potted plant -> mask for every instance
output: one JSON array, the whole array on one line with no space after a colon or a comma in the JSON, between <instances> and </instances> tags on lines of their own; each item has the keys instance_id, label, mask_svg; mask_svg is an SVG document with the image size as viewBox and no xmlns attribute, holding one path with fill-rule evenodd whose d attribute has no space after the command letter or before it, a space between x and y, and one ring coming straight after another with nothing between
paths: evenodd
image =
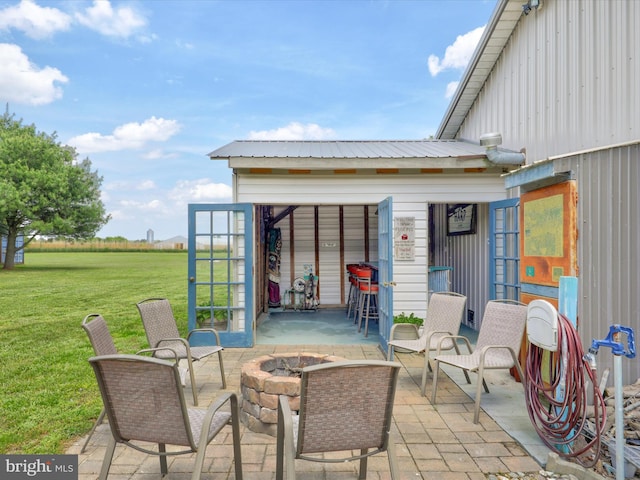
<instances>
[{"instance_id":1,"label":"potted plant","mask_svg":"<svg viewBox=\"0 0 640 480\"><path fill-rule=\"evenodd\" d=\"M197 328L213 328L217 330L227 330L227 326L228 322L226 316L227 316L227 312L223 310L214 310L206 302L198 306L201 307L205 307L208 309L198 308L196 310L196 318ZM213 322L212 319L212 309L213 311Z\"/></svg>"},{"instance_id":2,"label":"potted plant","mask_svg":"<svg viewBox=\"0 0 640 480\"><path fill-rule=\"evenodd\" d=\"M421 332L421 328L423 324L423 319L414 315L414 312L407 315L403 312L402 313L394 316L394 324L391 331L391 339L406 340L413 340L418 338ZM398 347L393 348L399 352L409 352L409 350Z\"/></svg>"}]
</instances>

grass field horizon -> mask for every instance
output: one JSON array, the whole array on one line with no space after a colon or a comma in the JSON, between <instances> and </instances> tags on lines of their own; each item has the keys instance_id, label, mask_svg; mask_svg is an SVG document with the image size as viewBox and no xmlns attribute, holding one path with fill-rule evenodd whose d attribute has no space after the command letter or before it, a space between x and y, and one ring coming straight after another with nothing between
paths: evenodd
<instances>
[{"instance_id":1,"label":"grass field horizon","mask_svg":"<svg viewBox=\"0 0 640 480\"><path fill-rule=\"evenodd\" d=\"M148 345L135 303L150 297L166 297L171 301L181 332L187 334L187 251L105 252L31 252L27 250L24 263L11 271L0 271L0 454L63 453L72 442L88 432L101 410L101 401L94 375L87 360L94 352L81 326L82 318L92 313L101 313L107 322L119 352L132 353Z\"/></svg>"}]
</instances>

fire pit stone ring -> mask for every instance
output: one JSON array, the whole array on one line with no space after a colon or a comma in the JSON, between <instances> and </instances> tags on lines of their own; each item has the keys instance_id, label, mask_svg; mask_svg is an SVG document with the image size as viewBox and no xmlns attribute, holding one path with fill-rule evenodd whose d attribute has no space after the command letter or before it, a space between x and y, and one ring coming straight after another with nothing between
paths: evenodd
<instances>
[{"instance_id":1,"label":"fire pit stone ring","mask_svg":"<svg viewBox=\"0 0 640 480\"><path fill-rule=\"evenodd\" d=\"M276 437L278 396L286 394L289 398L289 404L292 411L299 411L300 381L301 369L308 366L325 363L346 360L343 358L331 355L303 352L265 355L246 362L241 368L241 387L242 403L240 415L242 421L251 431Z\"/></svg>"}]
</instances>

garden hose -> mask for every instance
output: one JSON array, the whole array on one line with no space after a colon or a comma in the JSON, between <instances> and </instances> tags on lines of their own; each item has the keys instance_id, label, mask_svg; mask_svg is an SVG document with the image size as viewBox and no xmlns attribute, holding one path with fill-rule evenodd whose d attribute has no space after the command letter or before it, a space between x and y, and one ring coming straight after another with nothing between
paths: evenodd
<instances>
[{"instance_id":1,"label":"garden hose","mask_svg":"<svg viewBox=\"0 0 640 480\"><path fill-rule=\"evenodd\" d=\"M529 416L538 434L547 447L556 452L562 457L574 457L583 467L592 468L599 458L601 445L600 438L604 431L606 415L604 397L597 386L595 361L591 362L585 356L580 339L574 326L566 316L558 313L558 330L557 351L554 355L532 343L527 351L525 397ZM595 432L585 429L587 422L587 382L591 382L593 389L593 400ZM595 453L591 458L580 458L584 453L592 449ZM543 375L543 368L547 374Z\"/></svg>"}]
</instances>

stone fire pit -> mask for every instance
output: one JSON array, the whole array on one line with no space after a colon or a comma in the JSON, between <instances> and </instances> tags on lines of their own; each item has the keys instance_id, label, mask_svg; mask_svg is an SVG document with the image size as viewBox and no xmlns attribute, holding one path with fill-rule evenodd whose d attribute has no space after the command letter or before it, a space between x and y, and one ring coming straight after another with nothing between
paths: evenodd
<instances>
[{"instance_id":1,"label":"stone fire pit","mask_svg":"<svg viewBox=\"0 0 640 480\"><path fill-rule=\"evenodd\" d=\"M302 352L304 353L286 353L261 356L244 364L241 371L241 392L242 396L241 417L243 424L256 433L264 433L276 437L277 419L277 407L279 395L289 395L289 404L292 411L299 411L300 379L300 370L304 367L318 364L346 360L340 357Z\"/></svg>"}]
</instances>

